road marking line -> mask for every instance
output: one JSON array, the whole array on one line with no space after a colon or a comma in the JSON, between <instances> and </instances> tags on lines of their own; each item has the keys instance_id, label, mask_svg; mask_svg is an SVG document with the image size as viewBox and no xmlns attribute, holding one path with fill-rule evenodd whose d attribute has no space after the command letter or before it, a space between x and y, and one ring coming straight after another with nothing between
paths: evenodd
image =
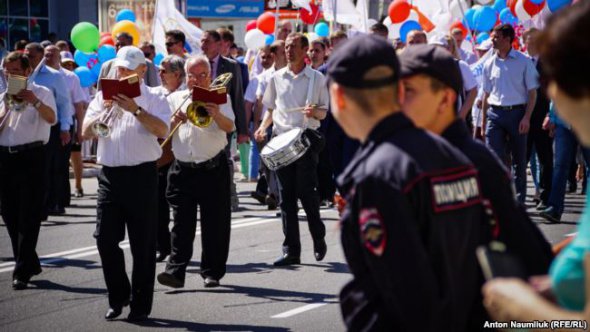
<instances>
[{"instance_id":1,"label":"road marking line","mask_svg":"<svg viewBox=\"0 0 590 332\"><path fill-rule=\"evenodd\" d=\"M298 308L284 312L283 313L272 316L271 318L286 318L297 315L298 314L321 307L328 304L329 303L311 303L313 304L308 304Z\"/></svg>"}]
</instances>

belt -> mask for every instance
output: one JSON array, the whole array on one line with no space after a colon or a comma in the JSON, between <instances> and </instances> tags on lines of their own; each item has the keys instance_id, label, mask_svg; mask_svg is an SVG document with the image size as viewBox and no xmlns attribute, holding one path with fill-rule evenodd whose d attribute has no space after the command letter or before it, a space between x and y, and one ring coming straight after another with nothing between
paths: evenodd
<instances>
[{"instance_id":1,"label":"belt","mask_svg":"<svg viewBox=\"0 0 590 332\"><path fill-rule=\"evenodd\" d=\"M37 142L33 142L15 146L11 146L7 147L5 146L0 146L0 152L8 153L12 154L22 152L33 148L40 147L44 145L42 141L35 141Z\"/></svg>"},{"instance_id":2,"label":"belt","mask_svg":"<svg viewBox=\"0 0 590 332\"><path fill-rule=\"evenodd\" d=\"M188 168L199 169L210 170L217 167L218 166L221 159L225 157L225 151L223 150L214 157L206 161L198 163L190 162L185 162L178 160L176 160L180 166Z\"/></svg>"},{"instance_id":3,"label":"belt","mask_svg":"<svg viewBox=\"0 0 590 332\"><path fill-rule=\"evenodd\" d=\"M518 104L520 105L503 106L491 105L492 108L505 111L517 110L525 108L527 106L524 104Z\"/></svg>"}]
</instances>

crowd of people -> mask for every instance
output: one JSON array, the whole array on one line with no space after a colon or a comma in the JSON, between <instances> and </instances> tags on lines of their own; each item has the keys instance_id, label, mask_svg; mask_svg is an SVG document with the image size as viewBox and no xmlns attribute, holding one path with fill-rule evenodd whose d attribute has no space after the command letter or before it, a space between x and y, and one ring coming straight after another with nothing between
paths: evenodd
<instances>
[{"instance_id":1,"label":"crowd of people","mask_svg":"<svg viewBox=\"0 0 590 332\"><path fill-rule=\"evenodd\" d=\"M61 215L70 203L69 167L74 170L74 197L82 197L82 142L94 142L99 166L96 239L108 294L107 321L120 316L124 307L130 305L129 321L146 320L152 310L154 282L173 288L184 287L187 268L192 258L197 219L201 224L200 272L205 287L218 287L225 274L230 245L232 213L240 210L234 175L238 156L245 180L257 183L251 196L271 210L280 208L284 239L275 267L301 263L299 201L306 215L316 261L323 261L327 251L325 226L319 208L340 203L342 244L353 278L340 294L344 322L349 330L408 330L420 320L427 330L471 331L481 329L490 317L503 320L588 319L588 281L584 293L584 253L589 250L587 213L577 236L558 258L525 209L532 201L542 217L553 223L560 223L566 191L575 192L579 180L585 192L590 168L589 107L588 65L579 56L588 53L588 43L573 37L588 30L590 3L580 2L552 17L545 30L529 29L522 35L523 53L515 48L516 32L509 23L495 26L488 41L466 49L463 30L452 30L446 35L428 35L418 30L408 33L406 44L387 41L388 27L378 22L367 35L350 38L342 31L311 41L288 21L280 21L275 42L241 56L237 52L232 32L224 28L202 32L200 55L185 54L185 34L177 29L166 32L167 56L154 65L155 47L147 41L135 48L133 37L125 32L116 36L117 57L103 64L97 86L83 89L75 73L71 45L66 41L20 42L2 60L4 92L0 106L0 209L12 242L15 263L12 288L25 290L30 279L42 271L36 248L41 223L51 215ZM499 242L519 261L527 277L549 273L557 304L550 304L522 280L494 280L485 285L475 249ZM139 97L118 93L106 99L99 80L113 78L139 82ZM192 100L196 90L224 89L223 101ZM121 243L127 229L133 260L131 281L127 275ZM527 202L527 168L531 173L537 194ZM18 77L27 78L27 88L11 91ZM156 275L156 262L166 261L165 269Z\"/></svg>"}]
</instances>

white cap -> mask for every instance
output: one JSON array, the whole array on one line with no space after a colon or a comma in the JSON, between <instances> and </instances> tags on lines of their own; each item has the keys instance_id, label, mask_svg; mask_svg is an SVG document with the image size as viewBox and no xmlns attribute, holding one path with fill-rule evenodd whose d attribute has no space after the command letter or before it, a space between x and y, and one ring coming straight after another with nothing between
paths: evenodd
<instances>
[{"instance_id":1,"label":"white cap","mask_svg":"<svg viewBox=\"0 0 590 332\"><path fill-rule=\"evenodd\" d=\"M66 51L61 51L60 53L61 59L61 63L70 62L75 62L73 57L71 53L72 52Z\"/></svg>"},{"instance_id":2,"label":"white cap","mask_svg":"<svg viewBox=\"0 0 590 332\"><path fill-rule=\"evenodd\" d=\"M434 45L442 46L444 47L448 47L448 41L445 35L438 34L433 36L429 39L429 44Z\"/></svg>"},{"instance_id":3,"label":"white cap","mask_svg":"<svg viewBox=\"0 0 590 332\"><path fill-rule=\"evenodd\" d=\"M491 39L487 39L480 44L476 46L476 48L477 50L486 51L490 49L493 45Z\"/></svg>"},{"instance_id":4,"label":"white cap","mask_svg":"<svg viewBox=\"0 0 590 332\"><path fill-rule=\"evenodd\" d=\"M124 67L131 70L135 70L140 64L145 64L146 60L144 55L142 51L138 48L134 46L125 46L118 50L117 55L114 61L113 65L116 67Z\"/></svg>"}]
</instances>

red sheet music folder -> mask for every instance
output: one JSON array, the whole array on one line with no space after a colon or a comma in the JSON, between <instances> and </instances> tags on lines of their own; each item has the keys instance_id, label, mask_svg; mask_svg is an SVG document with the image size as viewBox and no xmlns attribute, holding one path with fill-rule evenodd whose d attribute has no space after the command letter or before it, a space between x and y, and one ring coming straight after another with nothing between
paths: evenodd
<instances>
[{"instance_id":1,"label":"red sheet music folder","mask_svg":"<svg viewBox=\"0 0 590 332\"><path fill-rule=\"evenodd\" d=\"M109 79L103 78L100 83L102 90L103 96L103 100L112 100L113 95L122 94L130 98L134 98L141 95L140 88L140 81L138 75L134 74L120 79Z\"/></svg>"}]
</instances>

